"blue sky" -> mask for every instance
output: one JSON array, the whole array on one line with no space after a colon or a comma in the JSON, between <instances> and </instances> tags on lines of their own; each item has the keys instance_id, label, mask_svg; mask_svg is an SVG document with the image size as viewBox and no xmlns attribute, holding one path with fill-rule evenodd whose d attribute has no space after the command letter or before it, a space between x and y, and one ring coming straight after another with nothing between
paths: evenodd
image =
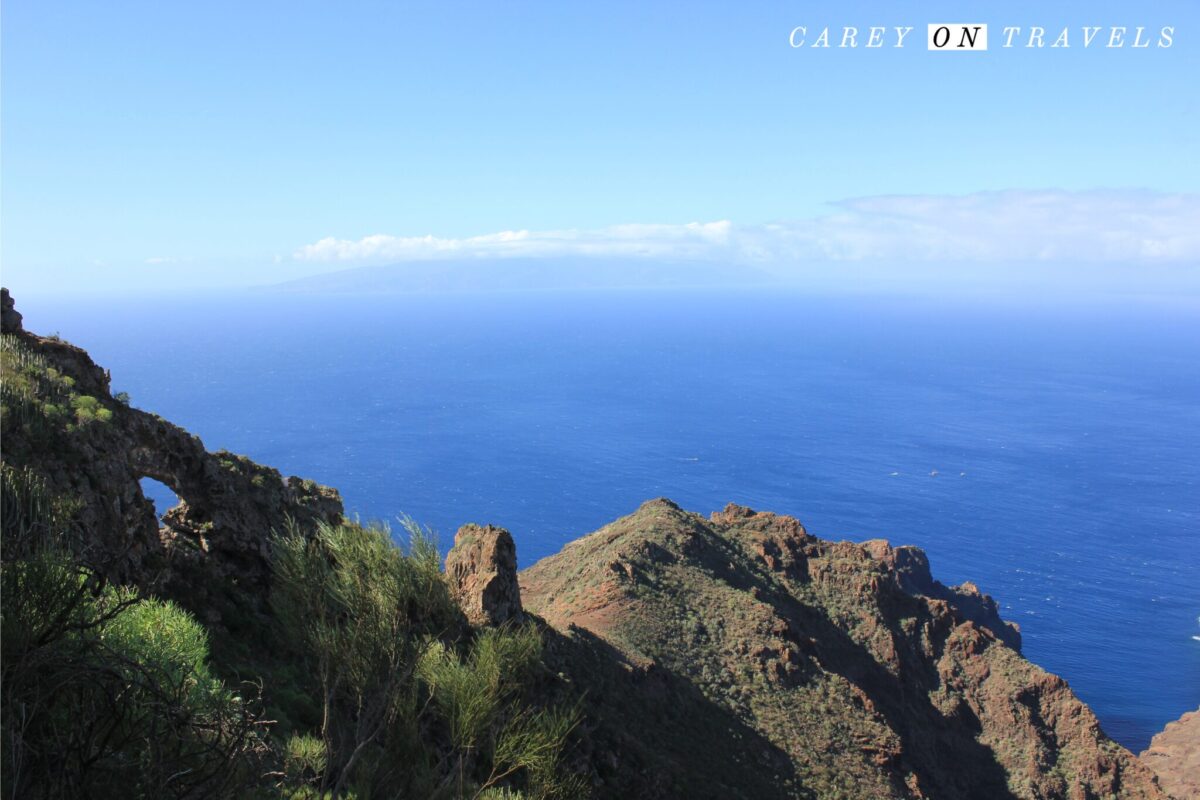
<instances>
[{"instance_id":1,"label":"blue sky","mask_svg":"<svg viewBox=\"0 0 1200 800\"><path fill-rule=\"evenodd\" d=\"M934 259L929 243L946 239L941 220L976 215L949 233L982 244L983 260L1059 256L1097 232L1119 230L1118 246L1098 248L1096 259L1161 258L1196 263L1200 178L1200 6L1193 2L1040 4L907 2L661 3L100 3L10 0L3 5L2 246L4 280L14 291L259 284L360 263L461 252L489 254L492 239L542 242L631 240L646 253L682 240L688 248L724 224L729 232L715 253L782 259L827 256ZM1170 49L999 49L1002 25L1080 28L1085 25L1175 26ZM787 35L796 26L916 25L905 49L793 50ZM927 22L988 22L993 49L981 54L928 53L923 38ZM1011 248L1014 230L991 222L1023 207L1024 193L1046 204L1035 236ZM1060 218L1092 221L1059 243L1051 223ZM794 243L797 228L808 249L779 245L780 225ZM1027 229L1031 215L1013 212L1012 225Z\"/></svg>"}]
</instances>

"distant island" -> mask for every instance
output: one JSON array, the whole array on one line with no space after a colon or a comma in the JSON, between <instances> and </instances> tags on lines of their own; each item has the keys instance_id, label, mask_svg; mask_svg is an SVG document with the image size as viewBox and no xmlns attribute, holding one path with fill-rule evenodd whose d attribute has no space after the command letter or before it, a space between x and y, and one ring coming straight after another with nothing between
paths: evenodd
<instances>
[{"instance_id":1,"label":"distant island","mask_svg":"<svg viewBox=\"0 0 1200 800\"><path fill-rule=\"evenodd\" d=\"M1195 715L1168 729L1142 759L1112 741L1066 682L1022 657L1020 629L1000 617L996 602L971 583L950 587L936 581L923 551L882 541L834 542L811 536L797 519L733 505L704 517L659 497L519 573L513 535L489 524L463 524L445 561L419 524L409 523L401 547L388 532L347 519L337 491L224 451L209 452L198 437L110 392L110 376L76 345L29 332L6 289L2 305L3 673L3 791L12 797L513 798L1062 798L1166 798L1194 790ZM181 501L159 518L138 484L145 477L166 483Z\"/></svg>"},{"instance_id":2,"label":"distant island","mask_svg":"<svg viewBox=\"0 0 1200 800\"><path fill-rule=\"evenodd\" d=\"M415 261L379 266L365 266L297 279L270 286L272 290L300 293L402 293L468 291L524 291L535 290L753 286L769 284L778 280L773 274L753 267L706 261L677 261L637 258L596 257L477 258Z\"/></svg>"}]
</instances>

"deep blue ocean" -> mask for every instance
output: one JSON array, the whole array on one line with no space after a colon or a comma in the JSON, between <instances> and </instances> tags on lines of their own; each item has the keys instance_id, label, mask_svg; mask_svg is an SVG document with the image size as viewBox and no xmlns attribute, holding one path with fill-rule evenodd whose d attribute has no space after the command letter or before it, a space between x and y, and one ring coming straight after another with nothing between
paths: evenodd
<instances>
[{"instance_id":1,"label":"deep blue ocean","mask_svg":"<svg viewBox=\"0 0 1200 800\"><path fill-rule=\"evenodd\" d=\"M28 328L77 342L112 372L114 390L198 434L210 449L225 448L340 489L351 514L389 521L404 513L436 530L447 547L461 522L496 523L512 530L525 566L659 495L706 514L730 501L797 516L818 537L859 540L880 537L926 549L936 577L946 583L974 580L1023 630L1027 657L1068 680L1114 738L1137 752L1163 724L1200 704L1200 313L1195 304L1146 300L1081 302L809 295L798 291L665 291L354 297L285 296L262 293L75 299L24 296L14 288Z\"/></svg>"}]
</instances>

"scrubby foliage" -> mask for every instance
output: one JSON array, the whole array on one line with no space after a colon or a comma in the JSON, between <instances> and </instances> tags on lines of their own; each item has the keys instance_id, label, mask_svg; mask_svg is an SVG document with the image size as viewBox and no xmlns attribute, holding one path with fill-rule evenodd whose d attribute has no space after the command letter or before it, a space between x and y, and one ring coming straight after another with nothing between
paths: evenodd
<instances>
[{"instance_id":1,"label":"scrubby foliage","mask_svg":"<svg viewBox=\"0 0 1200 800\"><path fill-rule=\"evenodd\" d=\"M387 530L348 524L321 527L312 535L293 530L275 539L272 631L282 665L267 673L262 691L269 701L294 713L284 726L255 713L260 686L244 684L235 692L215 675L206 628L175 604L107 583L84 549L69 547L71 504L50 495L36 472L0 465L3 480L2 669L3 797L237 797L332 798L345 797L546 798L583 796L583 787L561 766L561 755L579 714L572 708L540 707L530 702L528 686L540 664L541 635L532 625L472 632L450 597L434 542L413 525L407 552L394 545Z\"/></svg>"},{"instance_id":2,"label":"scrubby foliage","mask_svg":"<svg viewBox=\"0 0 1200 800\"><path fill-rule=\"evenodd\" d=\"M562 753L580 717L576 709L537 702L542 636L533 625L475 631L451 598L433 539L410 523L406 548L396 547L387 529L349 524L299 527L280 518L256 533L271 542L270 580L251 587L217 568L201 595L178 576L210 553L189 552L174 562L132 558L147 542L120 530L96 530L95 499L74 494L78 460L109 446L130 412L127 395L110 396L32 339L6 334L0 337L0 420L5 446L0 465L0 512L3 522L0 586L0 790L5 798L98 797L145 798L575 798L586 793L562 766ZM220 468L241 474L253 468L252 488L271 478L246 458L218 453ZM139 589L112 582L138 580ZM317 492L308 481L299 490Z\"/></svg>"},{"instance_id":3,"label":"scrubby foliage","mask_svg":"<svg viewBox=\"0 0 1200 800\"><path fill-rule=\"evenodd\" d=\"M0 384L0 403L3 407L6 425L12 425L33 438L43 438L54 430L74 431L81 426L109 423L114 414L97 397L77 392L75 380L48 362L45 357L31 350L14 335L6 334L0 336L0 370L3 374L3 380Z\"/></svg>"},{"instance_id":4,"label":"scrubby foliage","mask_svg":"<svg viewBox=\"0 0 1200 800\"><path fill-rule=\"evenodd\" d=\"M286 744L282 788L295 797L579 797L583 789L560 767L560 755L579 714L571 710L533 708L521 692L540 659L541 635L531 626L482 630L473 636L450 597L433 541L414 525L408 525L409 548L403 553L383 528L345 524L321 527L311 537L292 531L274 542L275 581L271 604L287 644L312 667L313 687L321 699L321 720L314 730L295 734Z\"/></svg>"},{"instance_id":5,"label":"scrubby foliage","mask_svg":"<svg viewBox=\"0 0 1200 800\"><path fill-rule=\"evenodd\" d=\"M0 667L3 792L5 797L151 797L190 798L234 796L257 781L257 762L267 751L249 702L217 681L210 672L206 632L194 618L170 603L139 597L135 590L107 585L98 569L67 547L64 524L70 504L49 496L34 472L0 467L3 487L3 556L0 577Z\"/></svg>"}]
</instances>

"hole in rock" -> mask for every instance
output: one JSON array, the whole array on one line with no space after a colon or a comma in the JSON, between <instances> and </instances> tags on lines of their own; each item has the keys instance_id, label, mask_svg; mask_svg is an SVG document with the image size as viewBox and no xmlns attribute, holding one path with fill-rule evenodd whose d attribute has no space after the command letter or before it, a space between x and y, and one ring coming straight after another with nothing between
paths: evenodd
<instances>
[{"instance_id":1,"label":"hole in rock","mask_svg":"<svg viewBox=\"0 0 1200 800\"><path fill-rule=\"evenodd\" d=\"M169 509L179 504L180 499L173 490L161 482L151 478L143 477L139 481L143 495L152 502L155 508L155 515L159 522L159 526L162 527L162 516Z\"/></svg>"}]
</instances>

